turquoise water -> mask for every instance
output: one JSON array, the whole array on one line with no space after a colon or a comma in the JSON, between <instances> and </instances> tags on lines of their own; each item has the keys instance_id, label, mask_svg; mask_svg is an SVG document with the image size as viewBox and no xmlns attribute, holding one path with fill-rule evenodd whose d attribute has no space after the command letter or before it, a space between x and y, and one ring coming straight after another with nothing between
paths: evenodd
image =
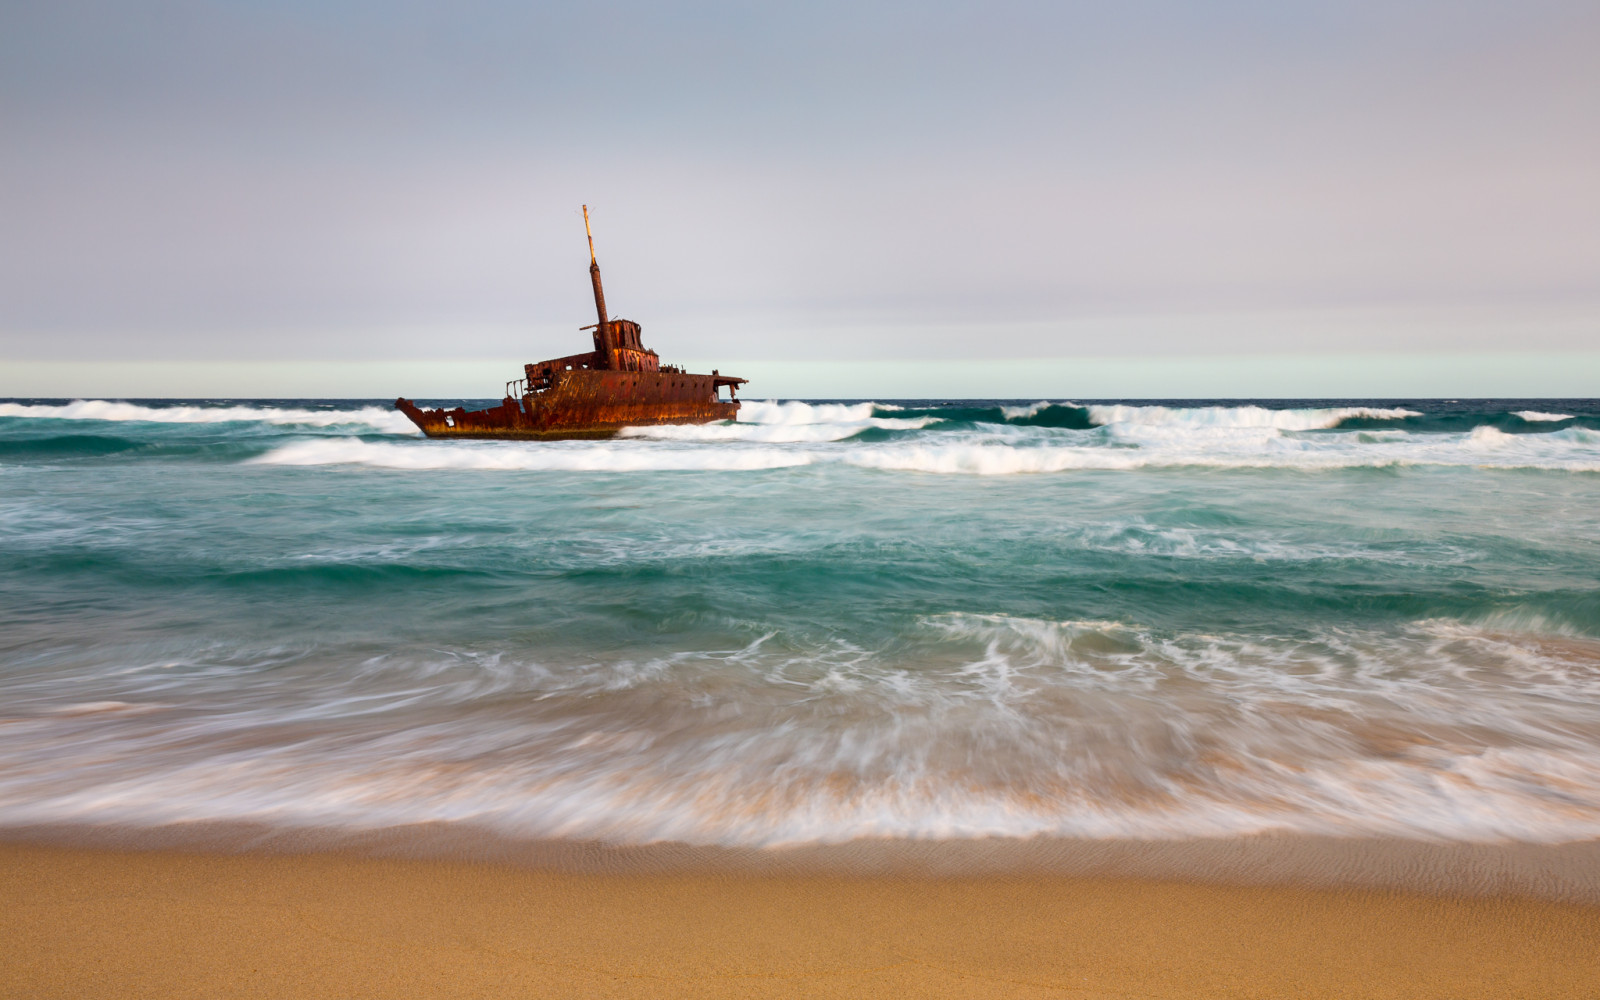
<instances>
[{"instance_id":1,"label":"turquoise water","mask_svg":"<svg viewBox=\"0 0 1600 1000\"><path fill-rule=\"evenodd\" d=\"M771 845L882 837L1062 836L1171 839L1262 831L1551 843L1600 837L1600 402L1584 401L1103 403L748 403L738 424L653 429L606 442L432 442L379 402L301 401L0 401L0 824L117 824L144 828L234 819L296 829L369 829L431 821L482 826L512 837Z\"/></svg>"}]
</instances>

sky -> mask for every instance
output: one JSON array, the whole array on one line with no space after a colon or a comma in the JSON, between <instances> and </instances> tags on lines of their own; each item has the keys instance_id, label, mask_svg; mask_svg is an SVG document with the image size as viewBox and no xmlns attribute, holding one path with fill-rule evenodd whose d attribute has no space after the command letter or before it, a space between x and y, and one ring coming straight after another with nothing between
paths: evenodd
<instances>
[{"instance_id":1,"label":"sky","mask_svg":"<svg viewBox=\"0 0 1600 1000\"><path fill-rule=\"evenodd\" d=\"M524 362L583 350L592 316L580 204L590 205L612 314L637 320L662 359L756 375L755 396L1600 395L1600 5L1587 2L1277 2L691 3L127 2L14 0L0 6L0 395L494 395Z\"/></svg>"}]
</instances>

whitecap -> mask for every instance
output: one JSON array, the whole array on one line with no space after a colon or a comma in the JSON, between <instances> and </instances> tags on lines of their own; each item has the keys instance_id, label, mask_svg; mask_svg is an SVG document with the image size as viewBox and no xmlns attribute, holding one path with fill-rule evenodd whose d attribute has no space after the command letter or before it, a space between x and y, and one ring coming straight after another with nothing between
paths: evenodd
<instances>
[{"instance_id":1,"label":"whitecap","mask_svg":"<svg viewBox=\"0 0 1600 1000\"><path fill-rule=\"evenodd\" d=\"M742 404L739 420L713 423L639 426L624 428L619 433L619 437L691 442L734 441L776 443L824 442L845 440L871 428L890 430L917 430L941 423L941 418L930 416L906 418L876 416L882 404L822 404L758 402Z\"/></svg>"},{"instance_id":2,"label":"whitecap","mask_svg":"<svg viewBox=\"0 0 1600 1000\"><path fill-rule=\"evenodd\" d=\"M1071 402L1040 401L1023 406L1002 405L1001 410L1004 417L1008 420L1019 420L1033 418L1045 410L1056 407L1071 408L1077 408L1078 404Z\"/></svg>"},{"instance_id":3,"label":"whitecap","mask_svg":"<svg viewBox=\"0 0 1600 1000\"><path fill-rule=\"evenodd\" d=\"M247 461L251 464L290 466L353 465L395 470L452 470L629 472L642 471L741 471L781 468L810 464L814 457L804 452L773 449L689 448L651 447L649 442L624 442L601 444L582 442L419 442L415 444L365 441L357 439L320 439L290 443Z\"/></svg>"},{"instance_id":4,"label":"whitecap","mask_svg":"<svg viewBox=\"0 0 1600 1000\"><path fill-rule=\"evenodd\" d=\"M288 466L354 465L397 470L507 470L601 472L691 471L746 471L833 464L888 471L985 476L1180 467L1326 469L1436 465L1544 469L1584 472L1600 470L1600 435L1574 428L1548 435L1512 435L1484 425L1469 434L1407 435L1374 442L1353 434L1312 438L1288 436L1274 428L1162 428L1114 432L1109 442L1088 431L997 427L992 432L966 431L871 443L846 440L790 441L619 438L603 442L370 441L353 438L321 438L289 442L248 461L253 464Z\"/></svg>"},{"instance_id":5,"label":"whitecap","mask_svg":"<svg viewBox=\"0 0 1600 1000\"><path fill-rule=\"evenodd\" d=\"M278 425L328 427L365 425L389 433L414 435L421 433L404 415L394 410L369 406L354 410L315 410L287 407L173 405L169 406L148 406L116 400L81 399L62 405L0 403L0 417L120 422L193 423L257 422Z\"/></svg>"},{"instance_id":6,"label":"whitecap","mask_svg":"<svg viewBox=\"0 0 1600 1000\"><path fill-rule=\"evenodd\" d=\"M1257 406L1223 407L1192 407L1117 405L1092 405L1088 409L1092 423L1108 425L1169 426L1239 428L1268 428L1277 430L1300 431L1337 428L1346 419L1396 420L1423 415L1417 411L1400 408L1347 407L1339 408L1273 409Z\"/></svg>"},{"instance_id":7,"label":"whitecap","mask_svg":"<svg viewBox=\"0 0 1600 1000\"><path fill-rule=\"evenodd\" d=\"M1472 430L1468 439L1469 443L1475 447L1495 449L1502 447L1515 441L1517 437L1489 425L1480 425Z\"/></svg>"}]
</instances>

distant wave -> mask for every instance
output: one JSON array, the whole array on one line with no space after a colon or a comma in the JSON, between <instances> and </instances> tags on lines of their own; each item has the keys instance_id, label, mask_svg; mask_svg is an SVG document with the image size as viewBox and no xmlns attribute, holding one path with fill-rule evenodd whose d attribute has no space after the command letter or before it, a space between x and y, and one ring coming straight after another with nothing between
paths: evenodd
<instances>
[{"instance_id":1,"label":"distant wave","mask_svg":"<svg viewBox=\"0 0 1600 1000\"><path fill-rule=\"evenodd\" d=\"M681 440L734 440L798 442L848 439L869 428L900 431L942 426L947 429L965 423L997 423L1078 430L1096 426L1267 429L1294 431L1334 429L1351 420L1382 421L1421 417L1421 412L1400 408L1349 407L1274 410L1259 406L1182 408L1165 406L1097 405L1042 401L1023 406L1004 405L983 409L955 404L935 410L909 410L880 403L817 404L764 402L745 402L737 423L631 428L626 435Z\"/></svg>"},{"instance_id":2,"label":"distant wave","mask_svg":"<svg viewBox=\"0 0 1600 1000\"><path fill-rule=\"evenodd\" d=\"M1084 405L1068 401L1040 401L1027 405L948 403L933 407L915 408L878 402L838 403L755 400L744 402L737 422L636 427L623 430L624 437L685 441L751 441L799 443L845 440L872 431L958 430L976 425L1066 429L1109 427L1125 431L1141 429L1273 430L1291 432L1344 429L1389 423L1415 430L1471 430L1460 421L1474 419L1464 414L1424 414L1414 409L1364 406L1276 409L1259 406ZM112 400L82 399L60 405L0 402L0 417L42 420L130 422L166 424L251 422L283 427L364 427L386 433L418 436L419 432L403 415L385 406L364 406L357 409L320 409L265 405L154 405ZM1575 415L1525 410L1498 414L1478 413L1477 421L1499 421L1503 430L1522 424L1555 423L1578 419Z\"/></svg>"},{"instance_id":3,"label":"distant wave","mask_svg":"<svg viewBox=\"0 0 1600 1000\"><path fill-rule=\"evenodd\" d=\"M1116 425L1129 426L1175 426L1277 429L1295 431L1334 429L1349 421L1396 421L1425 416L1421 412L1402 408L1358 407L1275 409L1255 405L1186 407L1132 404L1086 405L1068 401L1040 401L1025 405L999 405L987 408L953 403L935 410L914 411L948 420L1069 428Z\"/></svg>"},{"instance_id":4,"label":"distant wave","mask_svg":"<svg viewBox=\"0 0 1600 1000\"><path fill-rule=\"evenodd\" d=\"M0 460L241 461L280 466L356 465L397 470L748 471L836 464L887 471L987 475L1182 467L1324 469L1426 465L1600 471L1600 431L1590 419L1537 411L1420 412L1415 409L1356 405L1275 409L1256 405L1183 406L1057 402L925 405L748 401L736 421L627 428L607 441L427 441L401 413L371 405L347 409L255 405L152 405L108 400L80 400L61 405L0 403L0 418L12 418L0 444ZM210 427L204 436L173 433L181 424ZM244 425L237 436L225 424Z\"/></svg>"},{"instance_id":5,"label":"distant wave","mask_svg":"<svg viewBox=\"0 0 1600 1000\"><path fill-rule=\"evenodd\" d=\"M1258 406L1178 408L1163 406L1112 405L1087 407L1092 420L1097 424L1258 428L1298 431L1336 428L1350 419L1391 420L1423 416L1420 412L1409 409L1358 407L1311 409L1270 409Z\"/></svg>"},{"instance_id":6,"label":"distant wave","mask_svg":"<svg viewBox=\"0 0 1600 1000\"><path fill-rule=\"evenodd\" d=\"M395 410L369 406L354 410L313 410L297 408L242 406L206 406L190 405L148 406L119 400L74 400L63 405L0 403L0 417L89 421L168 423L204 423L257 422L277 425L321 427L366 426L390 433L419 433L407 418Z\"/></svg>"}]
</instances>

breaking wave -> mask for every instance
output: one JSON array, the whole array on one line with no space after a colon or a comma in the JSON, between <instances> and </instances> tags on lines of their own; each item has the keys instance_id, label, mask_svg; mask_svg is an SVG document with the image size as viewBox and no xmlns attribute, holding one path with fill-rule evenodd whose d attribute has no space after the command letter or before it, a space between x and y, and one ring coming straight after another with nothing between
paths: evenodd
<instances>
[{"instance_id":1,"label":"breaking wave","mask_svg":"<svg viewBox=\"0 0 1600 1000\"><path fill-rule=\"evenodd\" d=\"M1450 466L1587 472L1600 470L1600 414L1522 409L1421 409L1415 406L1339 405L1277 408L1263 405L1081 404L1075 402L902 404L746 401L736 422L627 428L611 440L578 442L429 441L401 413L373 404L176 403L79 400L66 403L0 402L0 461L240 461L263 466L359 466L397 470L569 471L573 472L744 471L839 465L886 471L940 474L1001 475L1186 467L1321 469Z\"/></svg>"},{"instance_id":2,"label":"breaking wave","mask_svg":"<svg viewBox=\"0 0 1600 1000\"><path fill-rule=\"evenodd\" d=\"M1212 428L1269 428L1278 430L1299 431L1337 428L1350 419L1397 420L1424 415L1418 411L1400 408L1349 407L1310 409L1270 409L1258 406L1176 408L1165 406L1112 405L1087 407L1091 419L1098 425L1207 427Z\"/></svg>"},{"instance_id":3,"label":"breaking wave","mask_svg":"<svg viewBox=\"0 0 1600 1000\"><path fill-rule=\"evenodd\" d=\"M1272 410L1261 407L1078 406L1048 403L995 409L996 421L970 419L971 415L872 404L748 403L738 422L629 429L617 439L600 442L520 442L377 440L342 437L309 439L284 444L250 460L263 465L359 465L396 470L731 471L834 465L903 472L988 475L1182 467L1324 469L1429 466L1542 469L1584 472L1600 470L1600 432L1572 425L1544 434L1511 433L1483 423L1462 432L1419 432L1403 428L1342 430L1345 421L1406 421L1419 415L1410 409L1360 407ZM1085 414L1081 426L1021 423L1055 410Z\"/></svg>"},{"instance_id":4,"label":"breaking wave","mask_svg":"<svg viewBox=\"0 0 1600 1000\"><path fill-rule=\"evenodd\" d=\"M738 421L695 425L672 425L626 428L621 437L676 441L743 441L785 443L836 441L852 438L869 429L892 431L919 430L941 422L941 418L927 415L910 417L884 416L880 414L895 412L895 408L873 403L847 404L809 404L798 402L744 402Z\"/></svg>"},{"instance_id":5,"label":"breaking wave","mask_svg":"<svg viewBox=\"0 0 1600 1000\"><path fill-rule=\"evenodd\" d=\"M308 409L299 407L179 404L154 406L114 400L76 400L59 405L0 402L0 418L9 417L37 420L132 422L167 424L200 424L254 422L273 425L327 428L342 427L365 427L389 433L417 434L416 428L404 415L390 408L367 406L356 409Z\"/></svg>"}]
</instances>

